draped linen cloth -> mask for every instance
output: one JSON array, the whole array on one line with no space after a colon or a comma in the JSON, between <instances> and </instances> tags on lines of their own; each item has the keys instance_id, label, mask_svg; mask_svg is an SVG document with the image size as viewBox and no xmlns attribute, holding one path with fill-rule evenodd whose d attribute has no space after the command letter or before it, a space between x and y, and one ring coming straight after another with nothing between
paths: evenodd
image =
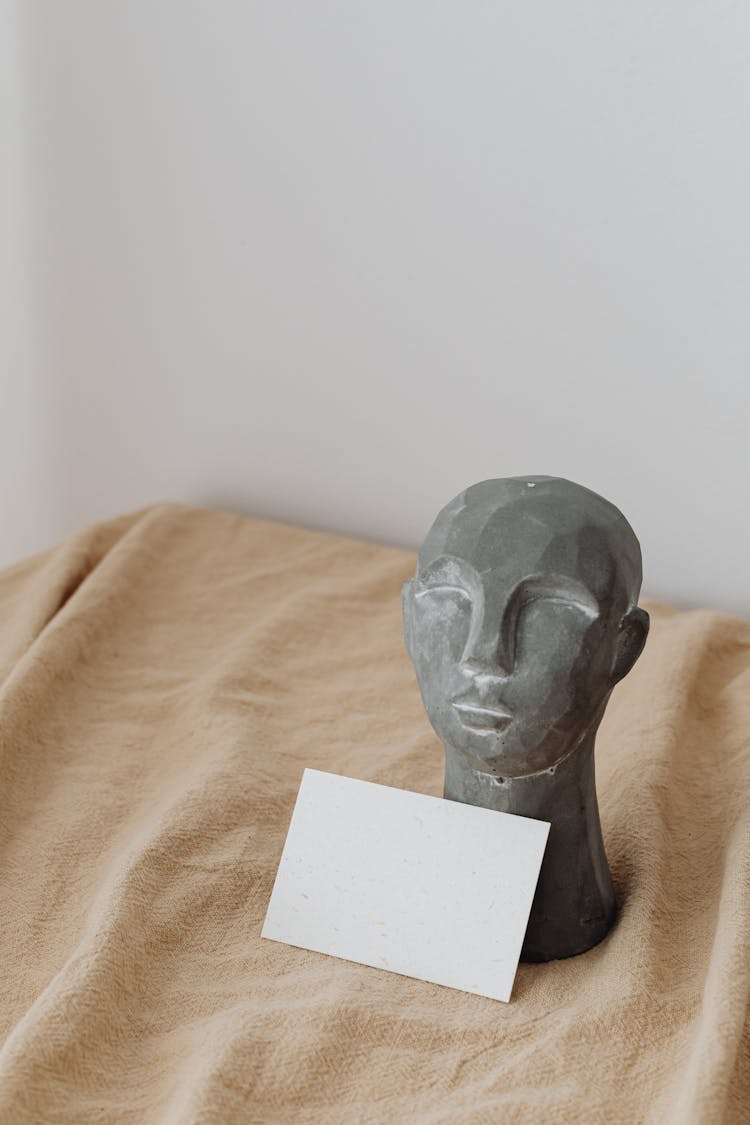
<instances>
[{"instance_id":1,"label":"draped linen cloth","mask_svg":"<svg viewBox=\"0 0 750 1125\"><path fill-rule=\"evenodd\" d=\"M643 656L615 691L597 742L597 772L603 830L620 906L617 925L601 945L571 960L520 967L509 1005L262 940L260 931L304 766L440 796L443 766L441 748L425 717L401 635L399 586L413 571L413 553L213 511L166 504L88 529L0 574L0 1122L216 1122L591 1122L728 1123L750 1121L750 623L712 611L679 612L647 602L653 625Z\"/></svg>"}]
</instances>

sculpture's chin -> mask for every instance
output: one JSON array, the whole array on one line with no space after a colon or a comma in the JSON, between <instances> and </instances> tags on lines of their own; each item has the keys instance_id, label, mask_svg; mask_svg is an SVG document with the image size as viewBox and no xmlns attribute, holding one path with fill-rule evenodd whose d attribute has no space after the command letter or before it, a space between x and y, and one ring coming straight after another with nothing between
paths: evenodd
<instances>
[{"instance_id":1,"label":"sculpture's chin","mask_svg":"<svg viewBox=\"0 0 750 1125\"><path fill-rule=\"evenodd\" d=\"M461 741L460 745L444 740L445 747L464 767L500 780L532 776L545 772L555 772L558 765L572 753L577 743L571 744L542 745L531 748L518 744L515 740L482 738Z\"/></svg>"}]
</instances>

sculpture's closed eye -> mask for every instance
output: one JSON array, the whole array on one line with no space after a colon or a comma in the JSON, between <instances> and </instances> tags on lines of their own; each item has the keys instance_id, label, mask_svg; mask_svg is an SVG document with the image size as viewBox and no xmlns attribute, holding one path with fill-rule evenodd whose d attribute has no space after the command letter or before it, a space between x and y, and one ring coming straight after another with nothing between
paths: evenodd
<instances>
[{"instance_id":1,"label":"sculpture's closed eye","mask_svg":"<svg viewBox=\"0 0 750 1125\"><path fill-rule=\"evenodd\" d=\"M477 591L478 579L471 569L461 560L447 556L434 561L417 574L414 581L415 597L422 598L431 594L453 594L472 601Z\"/></svg>"},{"instance_id":2,"label":"sculpture's closed eye","mask_svg":"<svg viewBox=\"0 0 750 1125\"><path fill-rule=\"evenodd\" d=\"M425 597L426 595L438 593L451 593L458 594L468 599L470 598L470 594L464 587L454 583L446 582L436 582L428 584L420 584L414 596L418 599Z\"/></svg>"},{"instance_id":3,"label":"sculpture's closed eye","mask_svg":"<svg viewBox=\"0 0 750 1125\"><path fill-rule=\"evenodd\" d=\"M586 588L577 583L562 579L551 581L547 576L527 578L515 592L513 598L517 613L533 603L543 602L567 607L581 612L592 620L598 616L599 608L595 600Z\"/></svg>"}]
</instances>

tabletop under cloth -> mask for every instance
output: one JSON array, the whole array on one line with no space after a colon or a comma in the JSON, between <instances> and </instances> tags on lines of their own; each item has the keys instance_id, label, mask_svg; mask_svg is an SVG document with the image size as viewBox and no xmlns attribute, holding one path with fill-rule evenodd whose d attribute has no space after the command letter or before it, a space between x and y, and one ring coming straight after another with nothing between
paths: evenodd
<instances>
[{"instance_id":1,"label":"tabletop under cloth","mask_svg":"<svg viewBox=\"0 0 750 1125\"><path fill-rule=\"evenodd\" d=\"M597 774L603 832L621 910L615 927L601 945L572 960L521 966L509 1005L263 940L260 931L303 769L310 767L440 796L443 767L442 749L427 722L401 636L400 585L414 570L411 552L215 511L165 504L88 529L0 576L0 1123L156 1122L203 1123L264 1122L579 1122L738 1123L750 1117L750 622L713 611L680 612L648 602L653 624L644 655L614 693L597 742Z\"/></svg>"}]
</instances>

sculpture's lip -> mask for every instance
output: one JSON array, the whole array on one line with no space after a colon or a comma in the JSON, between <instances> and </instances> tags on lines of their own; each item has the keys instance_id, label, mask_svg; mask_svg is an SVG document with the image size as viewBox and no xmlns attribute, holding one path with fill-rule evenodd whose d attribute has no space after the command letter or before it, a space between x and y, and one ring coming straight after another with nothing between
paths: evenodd
<instances>
[{"instance_id":1,"label":"sculpture's lip","mask_svg":"<svg viewBox=\"0 0 750 1125\"><path fill-rule=\"evenodd\" d=\"M508 725L512 718L512 714L502 706L489 706L472 702L465 699L459 699L452 702L453 707L458 713L460 721L466 726L475 729L500 729Z\"/></svg>"}]
</instances>

